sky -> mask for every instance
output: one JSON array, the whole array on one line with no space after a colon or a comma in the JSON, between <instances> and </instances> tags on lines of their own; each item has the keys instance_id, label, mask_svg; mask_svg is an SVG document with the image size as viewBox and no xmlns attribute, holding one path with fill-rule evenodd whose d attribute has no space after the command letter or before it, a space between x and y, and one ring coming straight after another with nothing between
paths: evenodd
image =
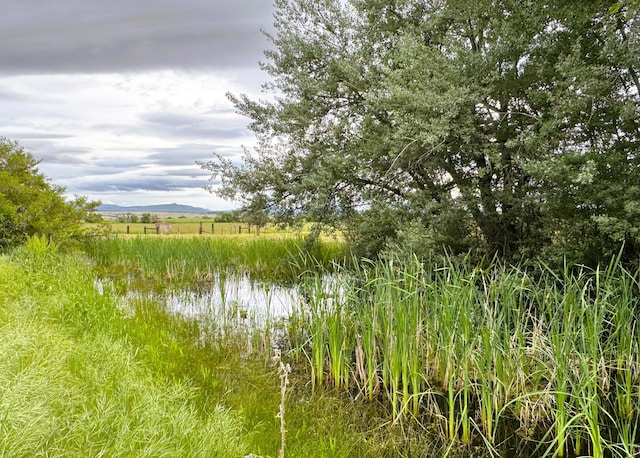
<instances>
[{"instance_id":1,"label":"sky","mask_svg":"<svg viewBox=\"0 0 640 458\"><path fill-rule=\"evenodd\" d=\"M0 136L17 141L41 161L39 168L54 184L65 187L68 196L81 195L110 204L125 205L148 205L174 202L217 210L233 209L237 204L222 200L202 188L210 182L208 172L197 165L196 161L213 159L213 152L239 159L244 147L251 148L256 142L247 127L249 120L236 113L225 93L247 94L254 98L263 97L261 86L269 77L258 68L270 43L261 31L271 28L273 8L269 0L3 0L0 29Z\"/></svg>"}]
</instances>

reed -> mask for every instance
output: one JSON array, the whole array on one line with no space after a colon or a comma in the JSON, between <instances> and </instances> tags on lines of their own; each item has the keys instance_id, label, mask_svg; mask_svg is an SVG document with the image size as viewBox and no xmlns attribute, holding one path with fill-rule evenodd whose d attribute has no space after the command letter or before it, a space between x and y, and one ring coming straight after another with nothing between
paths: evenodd
<instances>
[{"instance_id":1,"label":"reed","mask_svg":"<svg viewBox=\"0 0 640 458\"><path fill-rule=\"evenodd\" d=\"M253 279L293 283L306 272L322 270L331 271L335 264L344 261L345 245L337 240L319 240L309 247L303 238L231 237L138 237L131 238L109 237L86 241L83 248L96 262L106 275L136 276L146 282L188 284L211 281L216 273L229 271L238 274L248 272Z\"/></svg>"},{"instance_id":2,"label":"reed","mask_svg":"<svg viewBox=\"0 0 640 458\"><path fill-rule=\"evenodd\" d=\"M336 386L363 391L369 400L375 399L381 387L388 402L392 419L398 421L409 415L427 422L444 420L447 440L453 444L474 444L492 448L531 446L544 456L562 456L579 454L632 456L638 452L636 446L639 417L640 359L636 312L638 308L638 274L624 270L615 258L610 265L594 270L567 267L563 272L555 273L541 264L534 276L519 268L490 264L475 267L464 261L428 265L416 259L401 262L391 258L335 274L333 284L310 291L306 305L312 310L308 323L315 384L322 384L324 370L329 372Z\"/></svg>"}]
</instances>

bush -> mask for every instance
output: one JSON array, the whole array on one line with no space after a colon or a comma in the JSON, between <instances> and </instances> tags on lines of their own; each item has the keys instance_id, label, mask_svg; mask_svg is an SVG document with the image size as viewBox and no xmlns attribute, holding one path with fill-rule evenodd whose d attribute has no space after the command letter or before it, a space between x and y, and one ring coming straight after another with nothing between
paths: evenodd
<instances>
[{"instance_id":1,"label":"bush","mask_svg":"<svg viewBox=\"0 0 640 458\"><path fill-rule=\"evenodd\" d=\"M100 202L89 202L85 197L77 197L71 203L64 200L64 188L52 184L37 168L38 162L34 157L16 142L0 137L0 249L14 246L23 242L31 235L41 235L59 242L64 242L83 231L81 222L91 219L91 212L98 206Z\"/></svg>"}]
</instances>

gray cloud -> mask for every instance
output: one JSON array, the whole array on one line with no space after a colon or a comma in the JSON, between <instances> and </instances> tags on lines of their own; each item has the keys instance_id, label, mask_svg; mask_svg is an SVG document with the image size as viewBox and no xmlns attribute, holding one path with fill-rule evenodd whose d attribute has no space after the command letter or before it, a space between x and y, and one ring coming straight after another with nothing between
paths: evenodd
<instances>
[{"instance_id":1,"label":"gray cloud","mask_svg":"<svg viewBox=\"0 0 640 458\"><path fill-rule=\"evenodd\" d=\"M216 122L215 117L197 114L192 114L168 112L157 112L141 115L142 125L135 129L146 129L155 133L158 137L191 138L240 139L247 136L247 131L246 126L237 126L237 121L233 122L236 126L228 125L226 126L224 122Z\"/></svg>"},{"instance_id":2,"label":"gray cloud","mask_svg":"<svg viewBox=\"0 0 640 458\"><path fill-rule=\"evenodd\" d=\"M242 153L242 145L252 144L254 139L246 127L249 121L238 115L224 96L227 91L255 93L265 77L257 65L269 43L259 29L270 29L273 0L9 0L2 3L0 17L0 107L0 134L18 141L40 161L39 169L70 194L80 194L116 203L155 203L173 200L203 206L215 205L228 208L231 204L211 196L201 187L218 183L208 181L211 173L200 168L195 161L210 161L214 152L236 160Z\"/></svg>"},{"instance_id":3,"label":"gray cloud","mask_svg":"<svg viewBox=\"0 0 640 458\"><path fill-rule=\"evenodd\" d=\"M3 45L0 49L0 72L18 74L33 73L107 72L127 70L145 70L163 68L233 68L257 65L268 42L259 30L270 26L272 9L269 0L127 0L97 1L75 0L22 0L3 3L0 18L0 39Z\"/></svg>"},{"instance_id":4,"label":"gray cloud","mask_svg":"<svg viewBox=\"0 0 640 458\"><path fill-rule=\"evenodd\" d=\"M236 155L241 153L241 148L219 144L210 144L188 143L164 148L156 148L154 151L147 159L158 165L165 166L182 166L190 164L199 169L198 165L195 165L196 161L205 161L213 157L214 152L225 155Z\"/></svg>"},{"instance_id":5,"label":"gray cloud","mask_svg":"<svg viewBox=\"0 0 640 458\"><path fill-rule=\"evenodd\" d=\"M30 135L28 134L24 136L19 136L21 145L31 152L36 159L48 164L82 165L87 163L84 156L92 150L87 147L74 147L62 146L56 143L53 139L60 138L69 138L65 135L57 137Z\"/></svg>"},{"instance_id":6,"label":"gray cloud","mask_svg":"<svg viewBox=\"0 0 640 458\"><path fill-rule=\"evenodd\" d=\"M186 173L182 170L166 170L161 172L157 171L147 174L142 170L135 173L129 173L105 175L97 175L71 180L68 185L79 192L103 193L106 192L127 192L150 191L161 191L166 192L179 191L192 188L200 188L207 183L207 176L196 176Z\"/></svg>"},{"instance_id":7,"label":"gray cloud","mask_svg":"<svg viewBox=\"0 0 640 458\"><path fill-rule=\"evenodd\" d=\"M21 103L33 100L28 96L19 92L6 88L0 88L0 101L5 102L19 102Z\"/></svg>"}]
</instances>

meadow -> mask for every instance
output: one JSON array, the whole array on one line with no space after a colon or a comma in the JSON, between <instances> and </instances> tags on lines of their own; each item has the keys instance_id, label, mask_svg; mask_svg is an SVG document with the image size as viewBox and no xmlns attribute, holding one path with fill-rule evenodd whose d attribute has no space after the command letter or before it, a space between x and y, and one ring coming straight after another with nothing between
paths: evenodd
<instances>
[{"instance_id":1,"label":"meadow","mask_svg":"<svg viewBox=\"0 0 640 458\"><path fill-rule=\"evenodd\" d=\"M635 457L640 453L640 340L636 332L639 274L625 270L617 259L597 270L571 267L556 273L541 263L536 271L493 263L474 265L466 260L441 259L427 262L413 258L389 258L374 262L349 260L344 243L329 239L306 245L305 239L257 237L113 237L89 240L84 247L88 257L60 254L44 240L35 238L2 262L0 285L4 379L3 430L10 432L2 450L19 453L30 449L54 456L72 456L86 446L113 456L198 456L208 447L205 456L276 456L286 441L286 456ZM206 322L172 312L162 300L164 290L198 290L220 276L249 275L265 289L275 282L297 288L300 301L278 325L285 338L275 341L264 337L273 330L249 326ZM285 376L272 361L275 347L293 371ZM34 433L20 438L18 431L28 426Z\"/></svg>"},{"instance_id":2,"label":"meadow","mask_svg":"<svg viewBox=\"0 0 640 458\"><path fill-rule=\"evenodd\" d=\"M170 235L214 235L218 236L241 235L256 235L256 227L240 221L233 222L227 221L217 221L211 217L188 215L165 214L151 214L153 221L145 223L139 221L141 214L136 214L137 222L124 222L111 219L106 219L99 223L89 223L85 226L92 231L101 230L114 235L123 234L138 235L152 235L156 234L155 222L171 225ZM260 228L260 234L290 236L294 233L275 224L268 224ZM309 225L299 233L308 233Z\"/></svg>"}]
</instances>

